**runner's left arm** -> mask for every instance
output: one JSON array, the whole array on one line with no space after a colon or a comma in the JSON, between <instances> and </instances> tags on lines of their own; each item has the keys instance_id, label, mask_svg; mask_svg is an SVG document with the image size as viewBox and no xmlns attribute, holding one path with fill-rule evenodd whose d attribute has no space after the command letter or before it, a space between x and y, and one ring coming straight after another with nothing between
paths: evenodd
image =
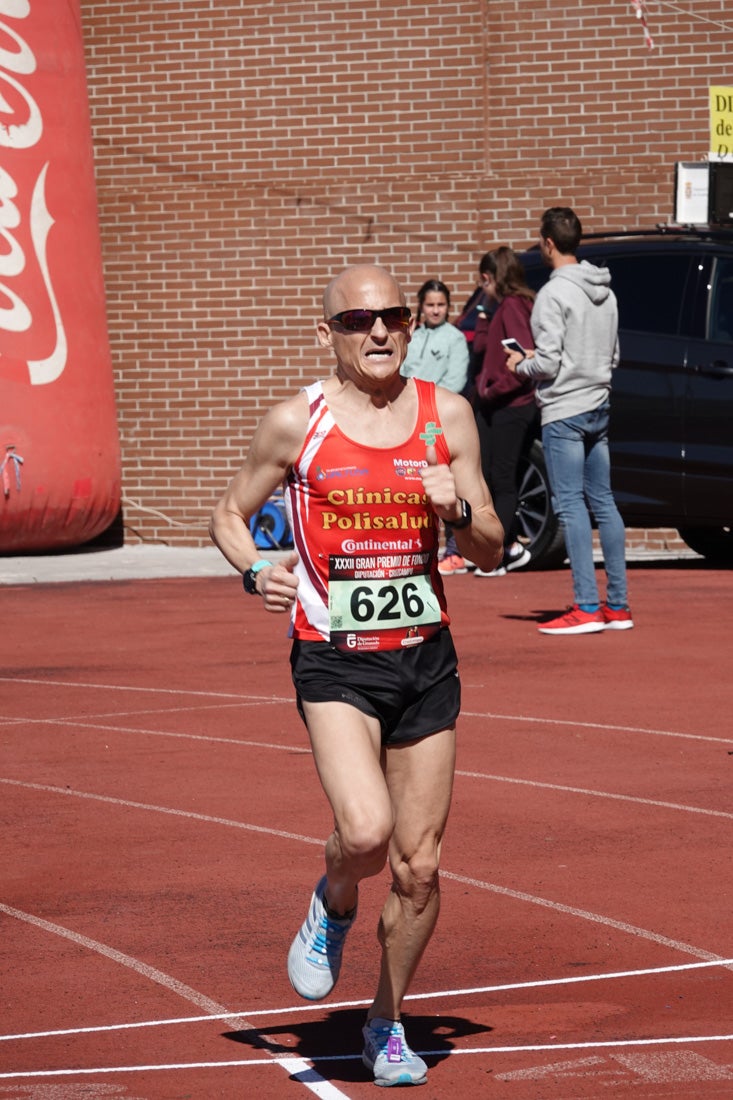
<instances>
[{"instance_id":1,"label":"runner's left arm","mask_svg":"<svg viewBox=\"0 0 733 1100\"><path fill-rule=\"evenodd\" d=\"M423 485L434 511L445 522L452 524L462 518L461 497L470 504L473 521L464 528L452 528L461 554L486 571L492 570L500 562L503 552L504 531L494 508L490 492L482 473L479 439L472 408L463 397L441 388L436 388L436 398L440 420L451 457L449 465L438 463L434 445L427 447L426 454L429 465L423 470Z\"/></svg>"}]
</instances>

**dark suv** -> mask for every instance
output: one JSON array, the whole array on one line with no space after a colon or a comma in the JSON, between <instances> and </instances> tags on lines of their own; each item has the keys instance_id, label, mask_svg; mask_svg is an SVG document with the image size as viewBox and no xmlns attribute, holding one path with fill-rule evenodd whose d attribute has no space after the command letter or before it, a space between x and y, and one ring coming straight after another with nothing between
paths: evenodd
<instances>
[{"instance_id":1,"label":"dark suv","mask_svg":"<svg viewBox=\"0 0 733 1100\"><path fill-rule=\"evenodd\" d=\"M584 238L577 257L609 268L619 307L619 333L621 360L612 382L610 443L613 491L627 527L675 527L689 547L720 564L733 562L733 234L732 230L659 226L656 230ZM520 493L519 522L538 566L557 564L564 556L562 532L551 509L540 443L535 442L528 457ZM550 275L536 248L520 254L530 285L537 290Z\"/></svg>"}]
</instances>

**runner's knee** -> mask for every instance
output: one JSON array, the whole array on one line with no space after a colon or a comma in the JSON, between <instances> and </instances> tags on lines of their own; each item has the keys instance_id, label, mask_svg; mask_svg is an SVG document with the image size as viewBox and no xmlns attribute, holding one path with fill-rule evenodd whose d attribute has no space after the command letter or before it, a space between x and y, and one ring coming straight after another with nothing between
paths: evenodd
<instances>
[{"instance_id":1,"label":"runner's knee","mask_svg":"<svg viewBox=\"0 0 733 1100\"><path fill-rule=\"evenodd\" d=\"M387 858L389 842L393 827L391 815L377 813L373 810L360 813L352 811L337 824L337 832L342 852L345 858L352 860L366 861L383 866Z\"/></svg>"},{"instance_id":2,"label":"runner's knee","mask_svg":"<svg viewBox=\"0 0 733 1100\"><path fill-rule=\"evenodd\" d=\"M438 853L436 848L425 851L419 851L412 856L401 861L393 870L394 885L397 892L409 898L419 908L423 908L438 889L439 885Z\"/></svg>"}]
</instances>

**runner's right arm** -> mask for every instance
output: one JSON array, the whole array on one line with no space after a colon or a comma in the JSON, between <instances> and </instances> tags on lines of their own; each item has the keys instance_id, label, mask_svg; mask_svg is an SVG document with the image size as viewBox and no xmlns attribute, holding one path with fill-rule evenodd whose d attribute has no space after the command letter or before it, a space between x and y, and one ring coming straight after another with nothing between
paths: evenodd
<instances>
[{"instance_id":1,"label":"runner's right arm","mask_svg":"<svg viewBox=\"0 0 733 1100\"><path fill-rule=\"evenodd\" d=\"M281 484L302 446L307 422L307 400L304 394L299 395L274 407L264 416L257 429L242 467L232 480L214 510L210 521L209 530L213 542L234 568L243 573L262 558L249 528L250 520ZM257 573L257 589L264 596L266 609L273 611L289 611L298 581L291 571L298 557L293 553L280 562Z\"/></svg>"}]
</instances>

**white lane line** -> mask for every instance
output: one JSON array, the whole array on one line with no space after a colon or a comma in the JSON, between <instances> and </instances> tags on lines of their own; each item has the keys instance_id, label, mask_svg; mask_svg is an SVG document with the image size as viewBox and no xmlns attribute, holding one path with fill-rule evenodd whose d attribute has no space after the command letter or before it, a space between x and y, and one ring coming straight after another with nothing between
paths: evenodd
<instances>
[{"instance_id":1,"label":"white lane line","mask_svg":"<svg viewBox=\"0 0 733 1100\"><path fill-rule=\"evenodd\" d=\"M268 1058L137 1065L8 1072L0 1073L0 1079L28 1079L123 1073L135 1073L155 1071L175 1071L199 1069L266 1066L281 1066L293 1077L316 1095L331 1100L348 1100L348 1096L316 1073L311 1063L315 1058L309 1061L293 1057L280 1057L274 1055ZM360 1060L360 1055L324 1056L317 1060Z\"/></svg>"},{"instance_id":2,"label":"white lane line","mask_svg":"<svg viewBox=\"0 0 733 1100\"><path fill-rule=\"evenodd\" d=\"M189 713L194 714L212 710L217 711L244 709L255 707L260 707L267 703L274 705L282 705L282 701L277 699L254 699L245 698L230 702L219 701L214 703L202 703L185 706L177 706L167 705L143 707L123 710L119 709L101 712L86 712L82 714L68 714L64 716L60 716L55 720L66 721L87 720L105 718L128 718L134 716L145 715L162 716L183 713ZM31 722L45 719L39 719L32 716L25 716L22 720ZM290 704L295 700L291 699Z\"/></svg>"},{"instance_id":3,"label":"white lane line","mask_svg":"<svg viewBox=\"0 0 733 1100\"><path fill-rule=\"evenodd\" d=\"M171 706L150 707L65 715L52 718L30 715L0 716L0 725L5 723L16 724L42 724L47 723L74 724L84 721L88 722L103 718L127 718L143 715L162 716L181 714L198 714L205 711L244 710L263 707L267 705L280 706L285 704L284 700L268 698L269 699L242 699L232 702L220 702L177 707ZM293 704L294 700L290 699L286 703Z\"/></svg>"},{"instance_id":4,"label":"white lane line","mask_svg":"<svg viewBox=\"0 0 733 1100\"><path fill-rule=\"evenodd\" d=\"M712 1042L728 1042L733 1040L733 1034L715 1034L711 1035L648 1038L632 1040L628 1039L571 1043L529 1045L453 1049L448 1052L452 1055L530 1052L547 1052L567 1050L579 1050L638 1047L665 1045L692 1044ZM420 1051L422 1057L445 1056L446 1051ZM314 1061L325 1060L321 1058L313 1058Z\"/></svg>"},{"instance_id":5,"label":"white lane line","mask_svg":"<svg viewBox=\"0 0 733 1100\"><path fill-rule=\"evenodd\" d=\"M468 997L482 994L543 988L620 979L669 974L715 967L725 967L733 965L733 958L632 970L600 973L539 980L443 990L407 995L405 1001L430 1000L441 1000L453 997ZM217 1018L223 1019L232 1017L231 1011L218 1016L209 1014L205 1015L150 1020L115 1024L0 1035L0 1041L19 1040L168 1026L210 1021ZM372 998L365 999L302 1005L293 1005L281 1008L245 1010L235 1012L235 1016L252 1021L265 1017L301 1014L352 1007L366 1007L371 1004ZM259 1029L251 1025L254 1031Z\"/></svg>"},{"instance_id":6,"label":"white lane line","mask_svg":"<svg viewBox=\"0 0 733 1100\"><path fill-rule=\"evenodd\" d=\"M524 902L533 904L580 919L590 921L673 949L699 959L720 960L720 956L681 941L674 940L649 930L594 913L519 891L441 869L441 877L456 882ZM0 777L0 784L116 805L239 829L301 842L321 847L325 844L324 838L315 838L262 826L181 810L49 785L31 783Z\"/></svg>"},{"instance_id":7,"label":"white lane line","mask_svg":"<svg viewBox=\"0 0 733 1100\"><path fill-rule=\"evenodd\" d=\"M340 1098L347 1096L315 1073L308 1061L291 1057L274 1056L270 1059L257 1059L99 1067L0 1073L0 1079L31 1079L68 1076L159 1071L179 1071L183 1069L202 1069L271 1065L280 1065L319 1097ZM571 1043L496 1046L492 1047L455 1048L415 1051L423 1058L437 1057L443 1060L447 1057L510 1053L529 1053L632 1048L726 1042L733 1041L733 1034L705 1035L614 1040ZM338 1055L314 1055L309 1061L313 1063L361 1061L359 1054Z\"/></svg>"},{"instance_id":8,"label":"white lane line","mask_svg":"<svg viewBox=\"0 0 733 1100\"><path fill-rule=\"evenodd\" d=\"M709 735L693 734L676 731L634 726L513 714L506 714L487 711L471 711L463 709L461 713L463 717L556 726L613 732L625 732L733 745L732 737L722 738ZM293 696L259 695L171 688L143 687L128 685L48 680L50 679L6 676L0 676L0 682L19 683L75 689L81 688L136 693L148 693L169 695L284 703L293 703Z\"/></svg>"},{"instance_id":9,"label":"white lane line","mask_svg":"<svg viewBox=\"0 0 733 1100\"><path fill-rule=\"evenodd\" d=\"M711 960L721 963L721 956L686 943L663 936L661 934L602 915L538 897L527 893L489 883L470 877L441 870L441 877L466 885L521 901L528 902L558 912L602 925L655 943L701 959Z\"/></svg>"},{"instance_id":10,"label":"white lane line","mask_svg":"<svg viewBox=\"0 0 733 1100\"><path fill-rule=\"evenodd\" d=\"M127 727L73 719L28 719L13 719L15 724L62 726L116 733L207 742L214 744L225 744L249 748L254 747L310 756L310 748L301 746L205 735L156 730L143 727ZM455 773L457 777L478 779L501 783L528 786L532 788L568 793L661 808L688 813L733 820L733 812L724 811L592 789L581 788L560 784L554 784L528 779L457 769Z\"/></svg>"},{"instance_id":11,"label":"white lane line","mask_svg":"<svg viewBox=\"0 0 733 1100\"><path fill-rule=\"evenodd\" d=\"M153 967L112 947L45 919L10 906L0 903L0 912L14 919L19 920L41 930L63 938L109 959L134 971L141 976L175 993L184 999L206 1010L206 1018L229 1019L235 1021L238 1028L252 1026L236 1013L229 1012L221 1005L189 986Z\"/></svg>"},{"instance_id":12,"label":"white lane line","mask_svg":"<svg viewBox=\"0 0 733 1100\"><path fill-rule=\"evenodd\" d=\"M231 1012L205 995L167 974L105 944L39 917L0 903L0 912L102 955L114 962L132 970L141 976L165 988L190 1002L208 1010L207 1014L210 1019L226 1019L235 1030L256 1030L251 1021L239 1014ZM316 1095L331 1100L348 1100L345 1094L336 1089L318 1075L307 1061L288 1057L287 1063L275 1056L268 1056L261 1064L283 1063L290 1073L295 1072L301 1084ZM0 1074L0 1078L69 1076L78 1073L96 1073L100 1070L53 1070L28 1073L17 1072ZM169 1068L189 1068L183 1065L174 1067L149 1066L148 1069ZM127 1072L119 1069L110 1068L102 1072ZM194 1064L190 1068L210 1065L208 1063ZM224 1064L243 1064L238 1061Z\"/></svg>"},{"instance_id":13,"label":"white lane line","mask_svg":"<svg viewBox=\"0 0 733 1100\"><path fill-rule=\"evenodd\" d=\"M219 692L208 690L197 690L181 688L168 688L71 681L59 681L40 678L28 678L0 675L0 682L19 683L75 689L79 688L108 691L115 691L133 693L199 697L215 699L229 699L243 701L293 703L293 695L280 697L272 694L267 695L245 694L233 692Z\"/></svg>"},{"instance_id":14,"label":"white lane line","mask_svg":"<svg viewBox=\"0 0 733 1100\"><path fill-rule=\"evenodd\" d=\"M528 786L535 788L627 802L644 805L728 819L733 819L733 813L717 810L617 793L591 789L587 789L520 778L502 776L479 772L460 770L456 770L456 775L461 777L483 779L495 782Z\"/></svg>"},{"instance_id":15,"label":"white lane line","mask_svg":"<svg viewBox=\"0 0 733 1100\"><path fill-rule=\"evenodd\" d=\"M557 719L519 715L512 715L462 710L461 717L467 717L544 725L550 725L613 732L624 732L649 735L725 744L729 745L733 744L731 737L722 738L709 735L693 734L670 730L573 720Z\"/></svg>"},{"instance_id":16,"label":"white lane line","mask_svg":"<svg viewBox=\"0 0 733 1100\"><path fill-rule=\"evenodd\" d=\"M109 796L101 795L48 785L23 782L0 777L0 783L10 786L20 787L43 792L64 795L94 801L199 821L278 837L324 847L325 838L315 838L304 835L224 818L150 804Z\"/></svg>"},{"instance_id":17,"label":"white lane line","mask_svg":"<svg viewBox=\"0 0 733 1100\"><path fill-rule=\"evenodd\" d=\"M208 735L176 732L139 727L128 727L72 718L16 718L10 720L11 724L60 726L117 733L207 742L245 747L254 747L305 755L310 755L310 749L304 746L246 740ZM457 769L455 774L460 777L481 779L501 783L527 786L535 788L619 801L732 820L733 813L712 809L592 789L579 788L568 785L554 784L528 779ZM188 708L175 708L181 710Z\"/></svg>"},{"instance_id":18,"label":"white lane line","mask_svg":"<svg viewBox=\"0 0 733 1100\"><path fill-rule=\"evenodd\" d=\"M117 733L200 741L246 747L256 747L309 755L311 750L302 746L263 742L198 734L194 734L151 729L143 727L129 727L69 719L33 718L29 719L15 720L14 724L70 727L74 729L86 729Z\"/></svg>"},{"instance_id":19,"label":"white lane line","mask_svg":"<svg viewBox=\"0 0 733 1100\"><path fill-rule=\"evenodd\" d=\"M518 785L547 790L659 808L711 817L733 820L733 813L720 810L593 789L580 788L561 784L553 784L535 780L457 769L456 777L473 778L512 785ZM65 720L43 719L38 721L42 724L59 725L72 725L77 728L141 735L227 744L243 747L256 747L302 755L310 755L310 748L273 743L153 730L143 728L112 726L83 722L69 722ZM11 782L0 778L0 782Z\"/></svg>"}]
</instances>

